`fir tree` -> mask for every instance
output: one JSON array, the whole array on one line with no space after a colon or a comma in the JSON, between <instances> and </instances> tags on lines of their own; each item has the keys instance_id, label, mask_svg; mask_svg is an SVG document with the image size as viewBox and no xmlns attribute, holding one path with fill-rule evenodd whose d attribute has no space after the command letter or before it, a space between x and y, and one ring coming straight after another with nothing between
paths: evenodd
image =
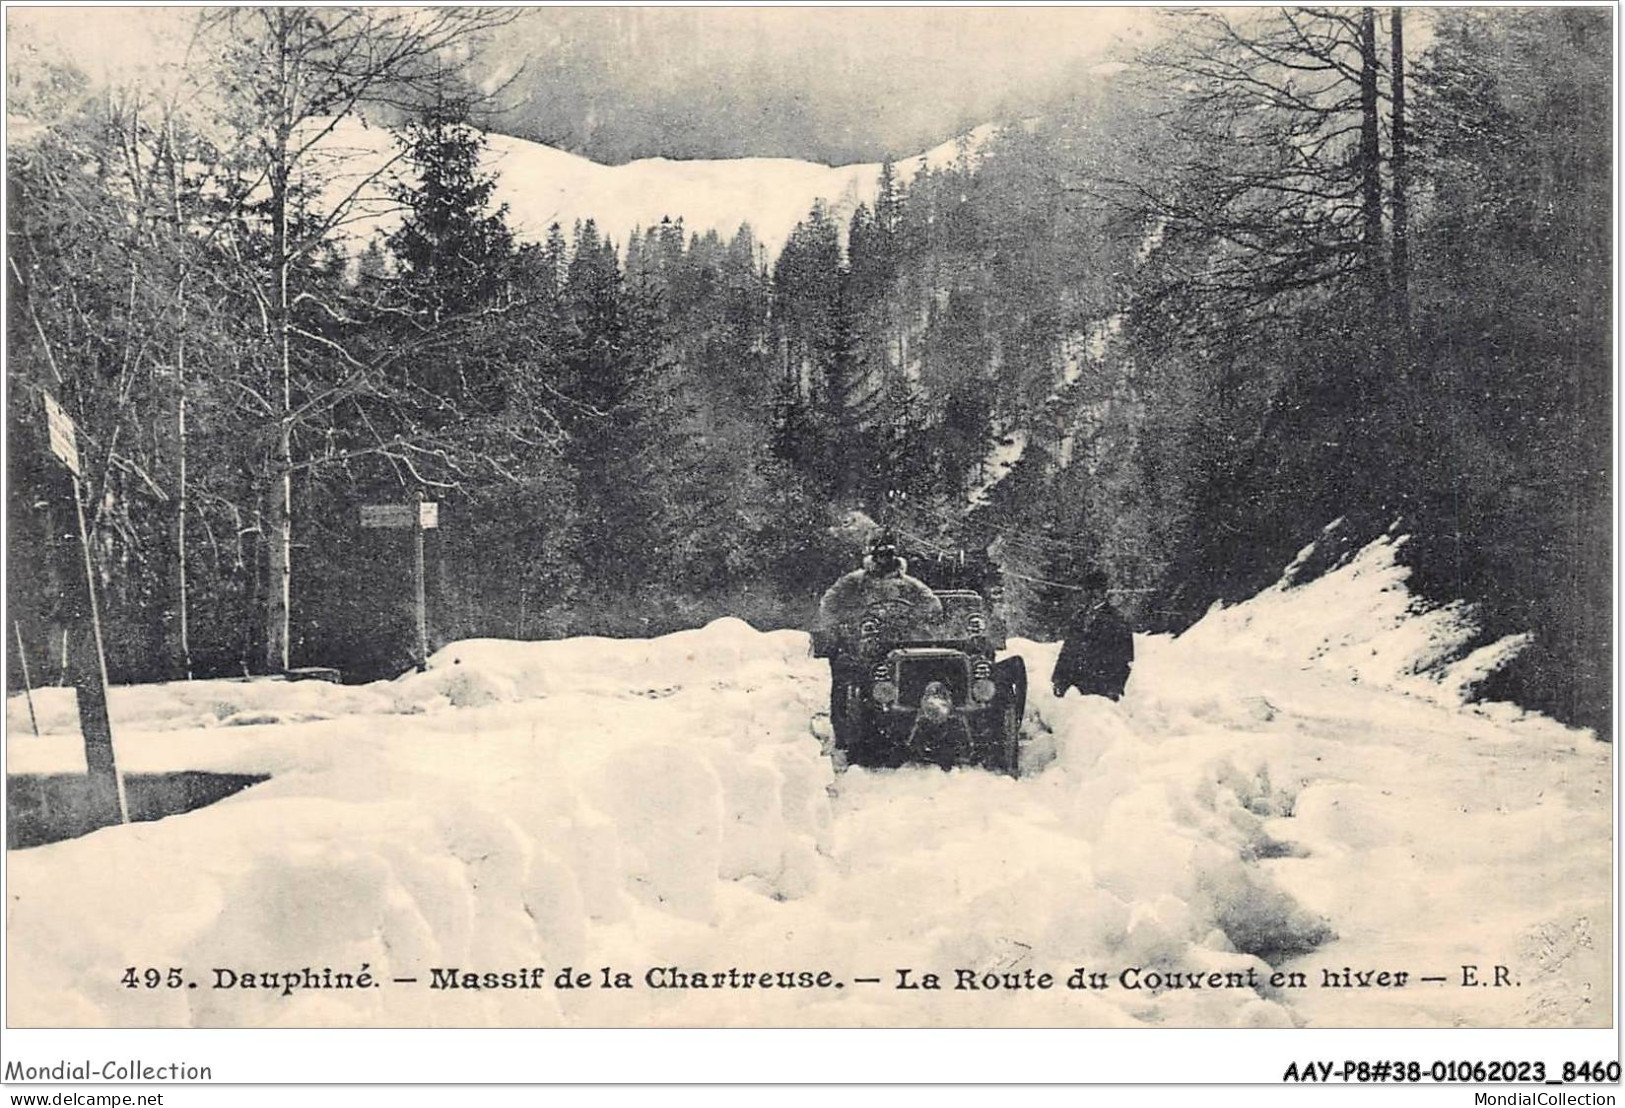
<instances>
[{"instance_id":1,"label":"fir tree","mask_svg":"<svg viewBox=\"0 0 1625 1108\"><path fill-rule=\"evenodd\" d=\"M506 220L507 204L492 206L497 177L481 169L486 138L468 122L464 105L441 97L405 127L397 140L417 180L396 187L395 198L406 208L402 224L387 242L399 263L403 290L434 321L492 302L504 287L508 277L506 270L514 250L514 238Z\"/></svg>"}]
</instances>

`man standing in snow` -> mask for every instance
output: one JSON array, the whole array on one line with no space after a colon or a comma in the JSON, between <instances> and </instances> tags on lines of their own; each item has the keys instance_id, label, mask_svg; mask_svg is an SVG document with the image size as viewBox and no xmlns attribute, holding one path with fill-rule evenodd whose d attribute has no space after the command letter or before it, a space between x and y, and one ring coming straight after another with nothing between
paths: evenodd
<instances>
[{"instance_id":1,"label":"man standing in snow","mask_svg":"<svg viewBox=\"0 0 1625 1108\"><path fill-rule=\"evenodd\" d=\"M895 539L883 534L872 542L862 568L842 576L821 598L818 623L825 628L835 628L860 621L872 609L880 609L881 618L911 625L933 622L942 616L942 602L926 584L907 574L907 562L899 556Z\"/></svg>"},{"instance_id":2,"label":"man standing in snow","mask_svg":"<svg viewBox=\"0 0 1625 1108\"><path fill-rule=\"evenodd\" d=\"M1085 575L1082 585L1082 603L1068 621L1063 645L1053 673L1052 683L1055 696L1062 697L1068 689L1075 688L1084 695L1100 695L1115 701L1121 697L1130 673L1133 657L1132 632L1124 618L1111 606L1108 597L1109 582L1103 570L1091 569Z\"/></svg>"}]
</instances>

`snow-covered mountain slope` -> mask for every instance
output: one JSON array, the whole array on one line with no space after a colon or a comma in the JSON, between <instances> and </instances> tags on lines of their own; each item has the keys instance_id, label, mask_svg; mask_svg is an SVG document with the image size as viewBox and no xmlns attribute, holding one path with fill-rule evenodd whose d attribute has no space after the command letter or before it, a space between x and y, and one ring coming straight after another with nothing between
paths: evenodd
<instances>
[{"instance_id":1,"label":"snow-covered mountain slope","mask_svg":"<svg viewBox=\"0 0 1625 1108\"><path fill-rule=\"evenodd\" d=\"M834 167L781 157L699 160L646 159L610 167L545 145L498 134L490 134L485 166L500 176L495 200L508 205L510 222L522 239L540 241L555 221L569 234L575 222L591 219L619 245L634 229L655 227L664 218L681 219L689 232L716 231L726 241L746 222L772 258L797 222L806 218L815 200L824 199L844 231L858 203L875 203L881 164L865 163ZM325 149L355 159L339 169L329 196L342 197L351 183L398 153L390 133L349 119L336 129ZM896 163L899 178L906 183L924 166L949 166L961 153L958 139ZM993 132L992 126L982 126L965 137L966 149L977 150ZM369 220L351 230L363 239L376 228Z\"/></svg>"},{"instance_id":2,"label":"snow-covered mountain slope","mask_svg":"<svg viewBox=\"0 0 1625 1108\"><path fill-rule=\"evenodd\" d=\"M1054 645L1015 642L1033 673L1025 772L1019 780L973 770L834 771L827 753L827 674L799 632L760 633L733 619L656 640L456 643L437 653L428 672L361 688L269 682L203 682L115 690L118 752L127 772L185 769L270 773L270 780L208 808L9 855L11 1024L157 1026L745 1025L1606 1026L1611 1014L1611 763L1605 743L1505 705L1465 706L1469 672L1439 667L1465 625L1416 610L1387 540L1318 580L1215 612L1182 637L1140 637L1135 672L1121 704L1047 693ZM37 705L44 737L31 737L21 697L8 704L11 773L69 772L82 767L68 693L49 689ZM386 986L362 990L215 990L211 967L356 970L365 962ZM753 990L675 988L667 966L686 972L829 971L831 984ZM944 975L1056 974L1051 989L898 990L900 966ZM547 966L542 989L429 989L436 971L505 972ZM207 987L131 991L106 969L131 963L184 966ZM1418 981L1469 964L1510 966L1518 988L1467 988ZM558 990L549 984L561 968L625 970L633 987ZM1324 988L1322 970L1407 971L1402 987ZM1273 971L1304 973L1304 988L1269 984Z\"/></svg>"}]
</instances>

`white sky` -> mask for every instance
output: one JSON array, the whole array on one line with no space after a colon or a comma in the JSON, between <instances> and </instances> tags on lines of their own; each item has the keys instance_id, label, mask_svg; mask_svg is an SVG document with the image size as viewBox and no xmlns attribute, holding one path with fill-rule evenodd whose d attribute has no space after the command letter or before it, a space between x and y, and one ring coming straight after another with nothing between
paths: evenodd
<instances>
[{"instance_id":1,"label":"white sky","mask_svg":"<svg viewBox=\"0 0 1625 1108\"><path fill-rule=\"evenodd\" d=\"M118 81L148 76L161 66L179 61L183 56L196 9L179 7L149 8L52 5L31 7L11 6L6 10L8 66L16 64L33 51L51 61L70 60L94 80Z\"/></svg>"},{"instance_id":2,"label":"white sky","mask_svg":"<svg viewBox=\"0 0 1625 1108\"><path fill-rule=\"evenodd\" d=\"M825 31L833 20L847 25L865 53L875 55L908 51L912 43L883 41L886 26L917 31L925 23L939 42L950 34L967 57L995 63L1023 58L1040 67L1051 58L1093 53L1108 38L1145 22L1147 9L1121 6L920 8L908 13L888 8L748 8L736 11L695 9L692 13L709 23L731 24L737 37L773 37L783 52L795 52L802 34L817 27ZM50 58L71 58L92 77L120 77L179 59L195 7L146 7L53 4L7 6L8 62L17 59L16 49L38 48Z\"/></svg>"}]
</instances>

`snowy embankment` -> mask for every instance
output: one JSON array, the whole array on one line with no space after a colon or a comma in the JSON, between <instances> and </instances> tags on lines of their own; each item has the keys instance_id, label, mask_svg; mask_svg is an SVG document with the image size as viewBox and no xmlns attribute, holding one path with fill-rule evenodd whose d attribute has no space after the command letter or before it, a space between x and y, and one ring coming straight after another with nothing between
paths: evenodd
<instances>
[{"instance_id":1,"label":"snowy embankment","mask_svg":"<svg viewBox=\"0 0 1625 1108\"><path fill-rule=\"evenodd\" d=\"M1386 542L1319 580L1213 613L1180 638L1144 637L1125 701L1054 700L1045 680L1055 647L1016 642L1033 673L1028 770L1020 781L971 770L834 771L825 752L827 675L797 632L758 633L736 620L651 641L465 642L439 651L429 672L361 688L217 681L117 690L113 704L122 767L270 772L271 780L206 809L9 855L10 1020L23 1025L1285 1025L1606 1025L1610 1006L1611 748L1536 716L1460 702L1472 672L1437 665L1467 633L1466 613L1415 612ZM79 769L70 704L46 704L37 740L19 697L9 703L11 773ZM739 990L650 988L649 969L828 971L843 987ZM383 985L363 990L215 990L213 969L358 971L364 963ZM1269 970L1343 968L1410 971L1405 989L1271 989ZM431 989L434 970L513 972L547 966L545 989ZM1254 972L1258 988L1134 989L1120 974ZM1049 991L952 991L956 971L1056 973ZM118 979L129 964L184 967L199 989L127 990ZM627 971L632 989L558 989L551 984L561 968ZM1460 964L1513 966L1517 988L1457 988ZM947 991L896 990L898 968L942 974ZM1107 988L1067 990L1064 979L1078 968L1110 977Z\"/></svg>"},{"instance_id":2,"label":"snowy embankment","mask_svg":"<svg viewBox=\"0 0 1625 1108\"><path fill-rule=\"evenodd\" d=\"M682 219L686 234L714 232L726 243L747 223L768 260L776 256L796 226L820 200L843 236L858 205L875 206L882 166L879 162L831 166L791 158L678 159L650 158L609 166L543 144L494 133L488 135L481 169L497 177L493 203L508 207L508 222L521 240L541 243L556 222L568 237L576 223L592 219L601 233L623 248L634 231L656 229L665 218ZM390 231L398 222L398 205L392 192L398 148L393 133L352 118L341 122L321 144L320 166L326 200L337 205L359 189L354 202L358 210L345 231L358 244ZM987 123L958 138L894 163L898 181L905 185L924 169L944 169L964 155L971 157L991 140L996 128Z\"/></svg>"}]
</instances>

